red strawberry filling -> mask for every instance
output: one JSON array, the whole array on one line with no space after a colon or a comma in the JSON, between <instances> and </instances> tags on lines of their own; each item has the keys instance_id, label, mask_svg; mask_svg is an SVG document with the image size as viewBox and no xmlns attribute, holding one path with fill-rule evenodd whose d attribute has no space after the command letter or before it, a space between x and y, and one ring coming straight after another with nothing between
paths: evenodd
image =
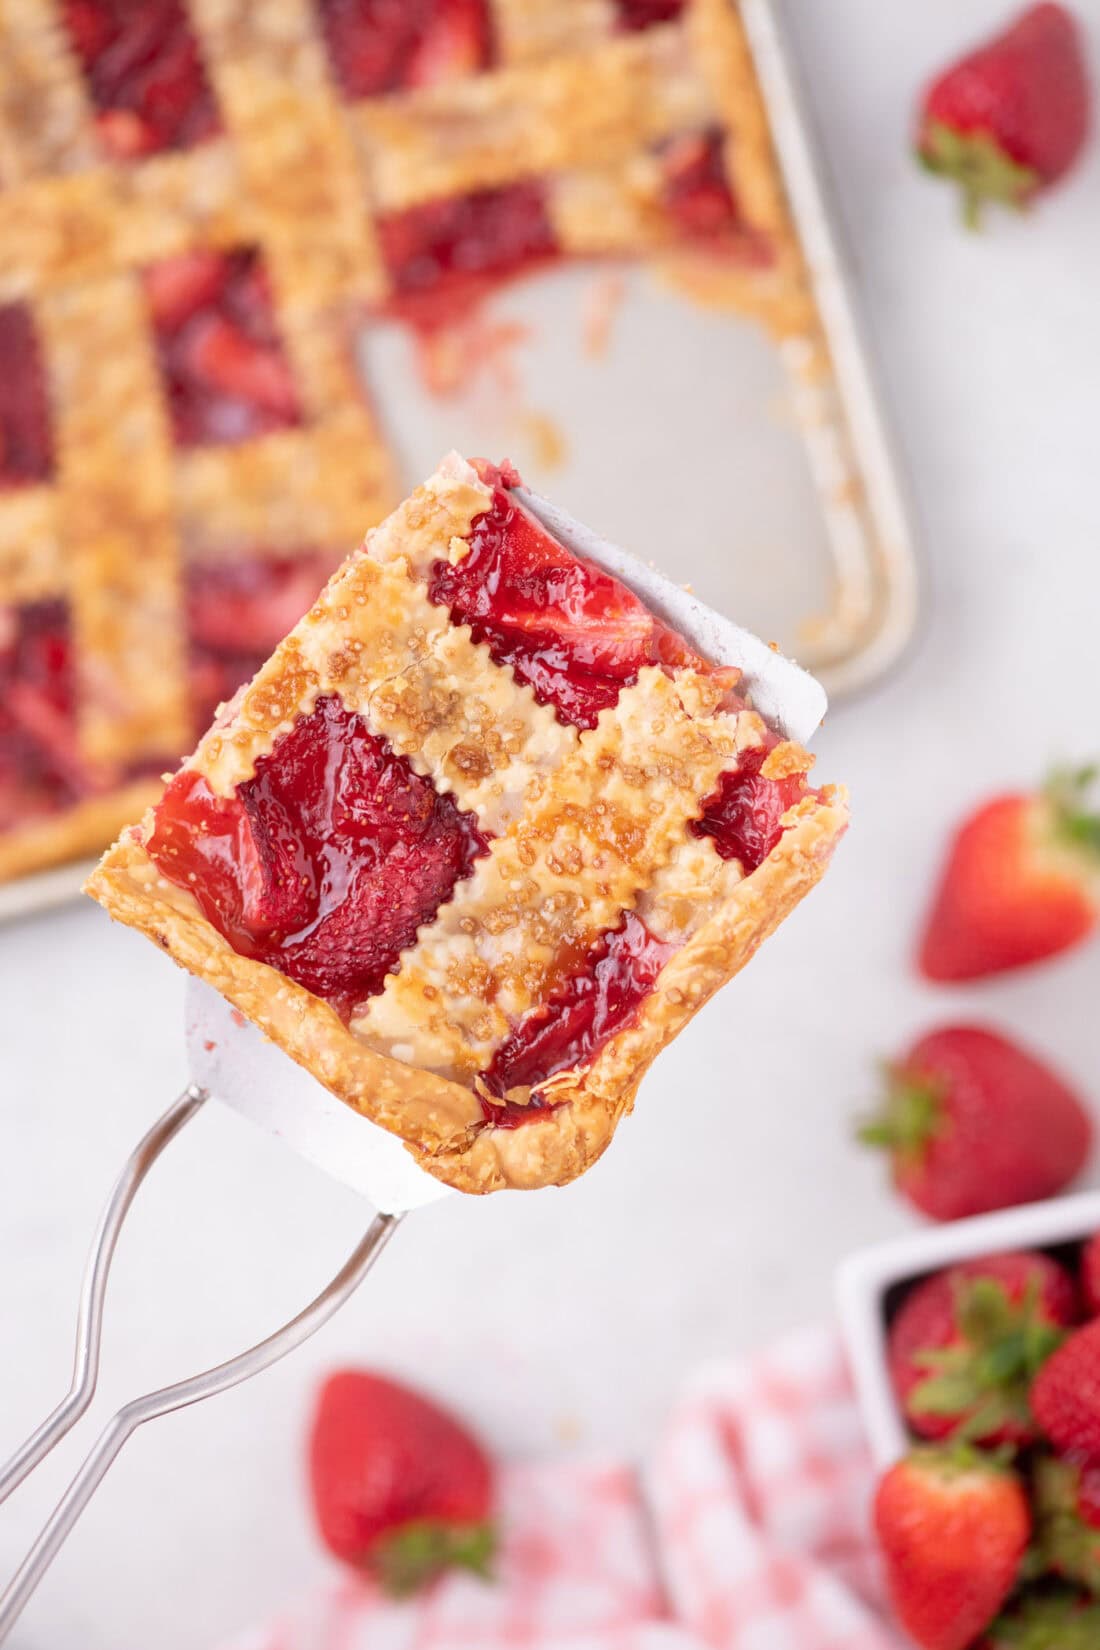
<instances>
[{"instance_id":1,"label":"red strawberry filling","mask_svg":"<svg viewBox=\"0 0 1100 1650\"><path fill-rule=\"evenodd\" d=\"M71 648L67 610L63 601L49 600L14 608L0 608L0 829L8 829L33 816L54 811L75 802L88 786L76 745Z\"/></svg>"},{"instance_id":2,"label":"red strawberry filling","mask_svg":"<svg viewBox=\"0 0 1100 1650\"><path fill-rule=\"evenodd\" d=\"M710 836L721 858L739 860L746 876L758 867L777 844L783 832L782 816L810 791L803 774L794 774L775 779L764 776L760 770L777 741L772 734L762 745L742 753L737 769L722 774L716 788L704 801L702 816L690 826L694 836Z\"/></svg>"},{"instance_id":3,"label":"red strawberry filling","mask_svg":"<svg viewBox=\"0 0 1100 1650\"><path fill-rule=\"evenodd\" d=\"M677 19L686 10L687 0L615 0L619 27L627 32L638 32L659 24Z\"/></svg>"},{"instance_id":4,"label":"red strawberry filling","mask_svg":"<svg viewBox=\"0 0 1100 1650\"><path fill-rule=\"evenodd\" d=\"M183 3L173 0L62 0L62 13L73 48L82 65L97 113L97 131L101 145L113 160L129 160L166 150L190 148L220 131L218 112Z\"/></svg>"},{"instance_id":5,"label":"red strawberry filling","mask_svg":"<svg viewBox=\"0 0 1100 1650\"><path fill-rule=\"evenodd\" d=\"M517 677L531 686L540 702L553 704L560 721L588 729L645 665L688 666L708 674L718 671L661 622L621 582L564 549L507 490L520 482L513 469L501 474L481 464L483 479L494 486L492 506L472 524L469 553L455 565L443 560L435 562L428 582L431 599L447 606L456 623L470 624L473 640L486 643L495 661L510 666ZM737 769L726 773L703 803L703 816L690 827L695 835L710 836L723 859L739 859L746 875L757 868L780 840L784 813L809 792L802 773L774 779L759 771L779 738L769 732L760 748L742 753Z\"/></svg>"},{"instance_id":6,"label":"red strawberry filling","mask_svg":"<svg viewBox=\"0 0 1100 1650\"><path fill-rule=\"evenodd\" d=\"M559 1072L571 1070L590 1061L609 1039L630 1025L676 947L658 940L635 914L628 911L617 927L605 933L589 953L584 965L551 993L546 1002L526 1015L495 1055L483 1077L485 1085L500 1102L483 1097L484 1115L498 1127L514 1127L534 1119L549 1107L546 1101L535 1098L525 1105L506 1099L516 1089L532 1087Z\"/></svg>"},{"instance_id":7,"label":"red strawberry filling","mask_svg":"<svg viewBox=\"0 0 1100 1650\"><path fill-rule=\"evenodd\" d=\"M240 685L250 679L315 599L339 558L318 550L292 557L268 558L246 554L223 563L193 565L186 572L186 602L189 642L190 693L195 724L200 730L210 723L219 704L230 699Z\"/></svg>"},{"instance_id":8,"label":"red strawberry filling","mask_svg":"<svg viewBox=\"0 0 1100 1650\"><path fill-rule=\"evenodd\" d=\"M330 1003L346 1019L357 1004L379 990L399 956L488 847L474 820L422 778L336 698L325 698L257 761L255 774L229 797L215 797L200 774L185 768L174 777L157 807L148 851L167 878L191 890L206 917L240 954L268 963Z\"/></svg>"},{"instance_id":9,"label":"red strawberry filling","mask_svg":"<svg viewBox=\"0 0 1100 1650\"><path fill-rule=\"evenodd\" d=\"M53 461L46 379L29 309L21 303L0 306L0 391L0 490L49 479Z\"/></svg>"},{"instance_id":10,"label":"red strawberry filling","mask_svg":"<svg viewBox=\"0 0 1100 1650\"><path fill-rule=\"evenodd\" d=\"M377 227L383 256L395 293L386 307L389 313L427 331L452 323L469 314L500 282L537 268L558 255L559 249L540 183L529 181L426 203L379 218Z\"/></svg>"},{"instance_id":11,"label":"red strawberry filling","mask_svg":"<svg viewBox=\"0 0 1100 1650\"><path fill-rule=\"evenodd\" d=\"M372 97L398 89L422 87L472 74L490 66L493 60L492 28L487 0L316 0L334 75L345 96L352 99Z\"/></svg>"},{"instance_id":12,"label":"red strawberry filling","mask_svg":"<svg viewBox=\"0 0 1100 1650\"><path fill-rule=\"evenodd\" d=\"M663 171L662 202L670 220L684 239L717 252L735 250L744 255L750 252L751 239L742 222L725 166L721 129L712 128L702 132L685 134L668 139L659 150ZM762 248L755 254L762 257Z\"/></svg>"},{"instance_id":13,"label":"red strawberry filling","mask_svg":"<svg viewBox=\"0 0 1100 1650\"><path fill-rule=\"evenodd\" d=\"M643 666L692 664L703 670L712 669L618 580L563 548L521 505L505 487L496 482L491 507L473 523L467 555L456 565L441 559L434 564L429 579L430 599L448 608L455 623L470 625L474 641L486 643L495 662L510 666L517 677L532 687L540 703L553 705L561 722L584 728L593 727L601 710L615 703L622 689L635 683Z\"/></svg>"},{"instance_id":14,"label":"red strawberry filling","mask_svg":"<svg viewBox=\"0 0 1100 1650\"><path fill-rule=\"evenodd\" d=\"M292 375L277 334L267 275L255 248L226 252L195 250L161 261L144 271L144 284L176 443L182 446L240 441L298 424L300 412Z\"/></svg>"}]
</instances>

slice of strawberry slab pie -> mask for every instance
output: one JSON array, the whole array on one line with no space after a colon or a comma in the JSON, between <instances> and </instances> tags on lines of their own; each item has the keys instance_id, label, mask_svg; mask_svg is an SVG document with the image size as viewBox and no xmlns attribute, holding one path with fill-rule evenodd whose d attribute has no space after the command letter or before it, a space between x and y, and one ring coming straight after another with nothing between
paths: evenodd
<instances>
[{"instance_id":1,"label":"slice of strawberry slab pie","mask_svg":"<svg viewBox=\"0 0 1100 1650\"><path fill-rule=\"evenodd\" d=\"M217 718L141 823L126 831L89 880L88 891L117 918L148 933L183 966L210 983L328 1089L402 1140L428 1172L468 1193L567 1182L604 1150L650 1062L819 879L847 822L843 795L808 784L809 755L752 707L741 671L705 657L616 576L572 551L527 506L514 470L452 456L346 560L308 613Z\"/></svg>"}]
</instances>

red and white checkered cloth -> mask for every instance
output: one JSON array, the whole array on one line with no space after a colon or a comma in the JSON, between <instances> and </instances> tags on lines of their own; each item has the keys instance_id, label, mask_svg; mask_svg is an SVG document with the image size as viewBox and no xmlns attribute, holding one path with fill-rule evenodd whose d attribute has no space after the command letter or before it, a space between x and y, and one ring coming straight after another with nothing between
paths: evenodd
<instances>
[{"instance_id":1,"label":"red and white checkered cloth","mask_svg":"<svg viewBox=\"0 0 1100 1650\"><path fill-rule=\"evenodd\" d=\"M584 1460L506 1466L502 1474L500 1516L503 1544L494 1585L454 1573L414 1603L394 1604L354 1578L341 1579L323 1597L235 1644L232 1650L901 1650L901 1639L887 1621L867 1520L873 1478L836 1333L817 1328L797 1333L749 1362L709 1367L692 1380L642 1471L616 1462Z\"/></svg>"}]
</instances>

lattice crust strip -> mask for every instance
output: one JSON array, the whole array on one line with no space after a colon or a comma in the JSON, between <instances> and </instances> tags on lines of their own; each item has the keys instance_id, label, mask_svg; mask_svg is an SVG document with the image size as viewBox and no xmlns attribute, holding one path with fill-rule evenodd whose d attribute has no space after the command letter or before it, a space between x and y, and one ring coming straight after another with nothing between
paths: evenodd
<instances>
[{"instance_id":1,"label":"lattice crust strip","mask_svg":"<svg viewBox=\"0 0 1100 1650\"><path fill-rule=\"evenodd\" d=\"M614 926L663 864L735 751L735 720L714 714L715 684L686 670L672 680L658 667L649 667L583 735L542 796L492 849L419 937L380 997L373 998L352 1028L379 1049L461 1081L486 1066L516 1020L545 998L554 981L570 972L604 930Z\"/></svg>"},{"instance_id":2,"label":"lattice crust strip","mask_svg":"<svg viewBox=\"0 0 1100 1650\"><path fill-rule=\"evenodd\" d=\"M314 0L187 0L187 13L212 90L221 130L192 148L114 164L100 147L88 88L53 0L6 0L0 20L0 304L25 303L32 316L53 409L53 481L0 490L0 605L65 598L75 654L79 751L84 770L106 789L144 766L167 763L188 743L190 711L185 609L188 567L341 548L386 514L396 496L391 456L356 376L351 342L364 314L393 296L378 222L427 200L537 178L559 249L567 255L663 253L669 248L658 148L676 133L722 126L739 213L773 248L772 271L732 276L729 292L803 327L802 277L740 22L728 0L691 0L680 19L635 33L619 31L617 0L491 0L495 63L483 72L357 102L338 95ZM274 321L300 405L300 425L230 445L175 446L141 275L150 266L191 250L257 250L271 289ZM370 695L369 715L438 785L464 793L495 832L507 827L537 774L561 761L570 739L552 717L508 716L496 672L469 642L428 628L418 668L396 671ZM61 815L42 823L42 862L90 847L109 812L100 794L72 810L68 840ZM454 739L445 704L459 660L472 672L466 706L477 740ZM0 878L34 864L28 827L0 839ZM337 672L310 665L337 692ZM403 634L426 622L422 601Z\"/></svg>"},{"instance_id":3,"label":"lattice crust strip","mask_svg":"<svg viewBox=\"0 0 1100 1650\"><path fill-rule=\"evenodd\" d=\"M483 829L494 835L504 829L576 745L578 737L507 670L493 663L486 647L472 643L468 627L451 625L445 609L429 601L423 580L432 562L468 536L473 520L486 509L492 494L465 462L454 455L432 479L405 501L348 562L240 697L229 728L215 726L200 742L189 765L203 774L214 794L226 796L254 773L256 761L324 695L334 694L360 715L439 790L452 793L461 809L475 812Z\"/></svg>"}]
</instances>

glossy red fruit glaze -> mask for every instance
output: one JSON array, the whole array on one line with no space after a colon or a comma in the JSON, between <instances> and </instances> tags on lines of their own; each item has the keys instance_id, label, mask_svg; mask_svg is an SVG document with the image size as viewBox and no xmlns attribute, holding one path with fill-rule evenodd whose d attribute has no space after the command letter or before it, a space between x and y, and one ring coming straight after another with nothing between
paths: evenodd
<instances>
[{"instance_id":1,"label":"glossy red fruit glaze","mask_svg":"<svg viewBox=\"0 0 1100 1650\"><path fill-rule=\"evenodd\" d=\"M19 303L0 305L0 490L47 480L51 475L53 459L47 388L43 364L29 308Z\"/></svg>"},{"instance_id":2,"label":"glossy red fruit glaze","mask_svg":"<svg viewBox=\"0 0 1100 1650\"><path fill-rule=\"evenodd\" d=\"M292 376L277 333L267 276L255 249L240 249L229 253L191 252L158 263L145 271L144 282L175 439L182 446L242 441L299 423L299 408Z\"/></svg>"},{"instance_id":3,"label":"glossy red fruit glaze","mask_svg":"<svg viewBox=\"0 0 1100 1650\"><path fill-rule=\"evenodd\" d=\"M1100 1232L1091 1238L1083 1247L1080 1260L1080 1278L1083 1295L1088 1312L1093 1316L1100 1316Z\"/></svg>"},{"instance_id":4,"label":"glossy red fruit glaze","mask_svg":"<svg viewBox=\"0 0 1100 1650\"><path fill-rule=\"evenodd\" d=\"M429 579L430 599L448 608L455 623L470 624L474 640L486 643L495 662L510 665L518 678L531 686L540 702L554 707L561 722L584 728L593 727L601 710L615 703L622 689L636 682L639 670L650 664L694 664L701 669L711 669L616 579L564 549L522 507L504 487L496 485L490 508L473 522L468 553L456 566L442 559L434 564Z\"/></svg>"},{"instance_id":5,"label":"glossy red fruit glaze","mask_svg":"<svg viewBox=\"0 0 1100 1650\"><path fill-rule=\"evenodd\" d=\"M491 19L487 0L318 0L318 8L335 79L346 97L354 99L371 97L401 88L419 87L474 73L491 65L493 58Z\"/></svg>"},{"instance_id":6,"label":"glossy red fruit glaze","mask_svg":"<svg viewBox=\"0 0 1100 1650\"><path fill-rule=\"evenodd\" d=\"M202 777L185 768L173 778L157 808L148 851L166 877L193 892L205 916L240 954L268 963L327 1001L346 1019L356 1005L380 989L387 971L489 846L472 816L459 811L450 797L438 793L336 698L326 698L276 742L270 754L257 759L255 775L228 798L215 797Z\"/></svg>"},{"instance_id":7,"label":"glossy red fruit glaze","mask_svg":"<svg viewBox=\"0 0 1100 1650\"><path fill-rule=\"evenodd\" d=\"M112 159L125 160L166 150L190 148L221 130L217 109L183 0L62 0L62 13L74 50L81 61L98 115L97 127L101 143Z\"/></svg>"},{"instance_id":8,"label":"glossy red fruit glaze","mask_svg":"<svg viewBox=\"0 0 1100 1650\"><path fill-rule=\"evenodd\" d=\"M691 824L693 835L711 837L721 858L739 860L746 876L755 870L777 844L783 832L781 820L785 812L810 792L803 774L788 775L778 779L767 778L760 771L770 751L778 741L771 735L761 746L741 753L738 769L722 774L715 790L704 800L702 816Z\"/></svg>"},{"instance_id":9,"label":"glossy red fruit glaze","mask_svg":"<svg viewBox=\"0 0 1100 1650\"><path fill-rule=\"evenodd\" d=\"M503 1101L499 1107L483 1099L485 1114L499 1126L512 1127L535 1118L545 1105L508 1103L503 1097L517 1088L534 1086L554 1074L588 1064L610 1038L630 1025L676 947L658 940L634 913L626 913L618 926L604 934L585 959L583 966L554 990L542 1005L528 1014L498 1050L483 1080Z\"/></svg>"},{"instance_id":10,"label":"glossy red fruit glaze","mask_svg":"<svg viewBox=\"0 0 1100 1650\"><path fill-rule=\"evenodd\" d=\"M641 31L653 26L677 19L686 10L687 0L615 0L620 28L632 32Z\"/></svg>"},{"instance_id":11,"label":"glossy red fruit glaze","mask_svg":"<svg viewBox=\"0 0 1100 1650\"><path fill-rule=\"evenodd\" d=\"M705 242L721 242L739 229L739 215L724 165L722 132L718 129L672 137L660 150L664 175L663 204L680 231L689 238Z\"/></svg>"},{"instance_id":12,"label":"glossy red fruit glaze","mask_svg":"<svg viewBox=\"0 0 1100 1650\"><path fill-rule=\"evenodd\" d=\"M10 828L22 820L70 804L82 794L88 783L77 748L69 623L65 602L54 600L0 609L0 828Z\"/></svg>"},{"instance_id":13,"label":"glossy red fruit glaze","mask_svg":"<svg viewBox=\"0 0 1100 1650\"><path fill-rule=\"evenodd\" d=\"M383 257L395 291L385 308L387 313L427 330L449 325L471 313L502 280L526 273L557 256L559 249L540 183L524 182L431 202L378 218L377 227Z\"/></svg>"},{"instance_id":14,"label":"glossy red fruit glaze","mask_svg":"<svg viewBox=\"0 0 1100 1650\"><path fill-rule=\"evenodd\" d=\"M187 570L185 584L192 710L197 729L207 727L219 703L230 699L240 685L251 678L290 629L309 608L340 558L325 552L306 552L294 557L268 558L243 553L229 562L193 565Z\"/></svg>"},{"instance_id":15,"label":"glossy red fruit glaze","mask_svg":"<svg viewBox=\"0 0 1100 1650\"><path fill-rule=\"evenodd\" d=\"M1020 1305L1030 1289L1038 1291L1038 1308L1045 1322L1069 1327L1077 1317L1077 1294L1069 1274L1056 1262L1042 1253L1012 1252L960 1263L919 1282L905 1298L890 1327L887 1354L891 1383L911 1429L924 1439L941 1440L959 1431L960 1417L914 1410L909 1401L915 1389L929 1377L929 1367L922 1362L922 1354L963 1344L957 1316L958 1292L969 1281L988 1278L999 1284L1012 1304ZM1008 1424L992 1434L975 1441L987 1446L1027 1441L1035 1429Z\"/></svg>"}]
</instances>

